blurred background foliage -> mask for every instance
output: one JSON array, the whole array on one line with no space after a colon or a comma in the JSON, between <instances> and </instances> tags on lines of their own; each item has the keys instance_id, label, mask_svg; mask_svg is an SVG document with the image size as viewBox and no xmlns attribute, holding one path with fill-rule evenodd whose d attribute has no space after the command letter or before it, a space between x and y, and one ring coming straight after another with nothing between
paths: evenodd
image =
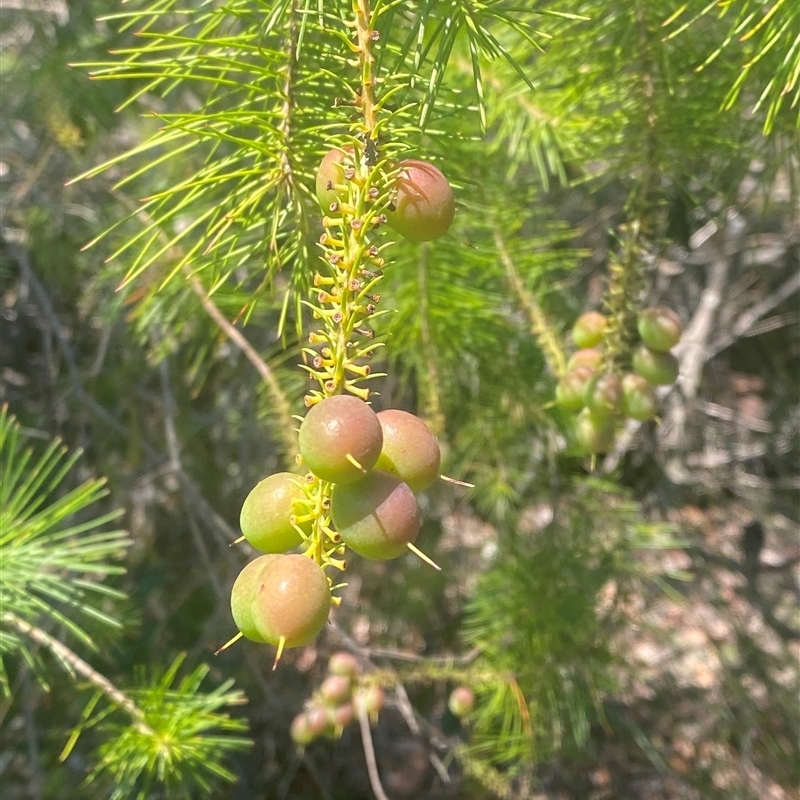
<instances>
[{"instance_id":1,"label":"blurred background foliage","mask_svg":"<svg viewBox=\"0 0 800 800\"><path fill-rule=\"evenodd\" d=\"M800 292L800 11L793 2L543 2L530 11L503 2L419 1L395 5L381 18L378 68L402 90L391 99L389 136L411 154L436 160L455 187L459 211L451 234L427 246L397 242L384 284L380 405L422 413L440 433L448 474L476 483L471 492L440 483L427 494L420 546L444 567L439 575L411 557L384 565L354 558L335 622L316 645L288 654L274 674L269 650L244 642L214 659L211 653L233 633L227 593L250 552L235 547L240 503L257 480L292 463L292 414L303 411L299 332L309 323L299 305L312 275L319 221L311 190L314 170L332 134L346 131L348 110L334 105L350 73L335 21L352 13L348 2L314 3L233 0L184 8L170 0L114 7L98 0L3 2L0 22L2 291L0 396L39 455L56 436L81 455L53 488L73 526L93 518L65 501L87 484L101 522L121 508L130 541L109 532L106 616L120 627L91 626L83 644L57 614L69 614L69 596L25 619L49 638L32 639L2 618L9 693L2 701L0 779L8 798L372 798L357 730L297 754L287 730L335 649L349 648L394 675L390 706L373 733L382 780L390 798L797 798L798 574ZM592 466L569 447L569 419L552 405L555 371L577 314L600 305L612 265L635 278L642 302L669 304L685 322L679 386L665 396L660 421L627 429L616 451ZM56 666L47 642L68 643L146 716L139 715ZM476 686L479 707L464 726L444 710L449 689L459 681ZM4 493L3 569L9 577L17 512ZM153 731L176 742L168 759L147 759ZM251 350L230 337L220 320L235 323Z\"/></svg>"}]
</instances>

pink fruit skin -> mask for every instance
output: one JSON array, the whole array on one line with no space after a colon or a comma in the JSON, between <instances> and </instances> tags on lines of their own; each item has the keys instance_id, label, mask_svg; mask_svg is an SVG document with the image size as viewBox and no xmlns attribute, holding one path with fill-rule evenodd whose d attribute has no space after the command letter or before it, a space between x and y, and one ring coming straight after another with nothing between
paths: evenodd
<instances>
[{"instance_id":1,"label":"pink fruit skin","mask_svg":"<svg viewBox=\"0 0 800 800\"><path fill-rule=\"evenodd\" d=\"M416 242L429 241L438 238L446 233L453 221L455 214L455 200L450 185L441 171L436 167L428 162L410 159L402 162L399 166L401 171L396 181L396 195L394 199L395 210L388 214L389 224L402 235Z\"/></svg>"}]
</instances>

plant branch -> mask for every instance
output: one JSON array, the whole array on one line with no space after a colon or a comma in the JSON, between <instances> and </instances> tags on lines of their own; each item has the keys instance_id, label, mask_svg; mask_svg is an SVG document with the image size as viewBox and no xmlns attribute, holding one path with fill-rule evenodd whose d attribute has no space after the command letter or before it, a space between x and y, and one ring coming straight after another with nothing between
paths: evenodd
<instances>
[{"instance_id":1,"label":"plant branch","mask_svg":"<svg viewBox=\"0 0 800 800\"><path fill-rule=\"evenodd\" d=\"M546 316L533 295L525 286L509 252L504 238L495 225L494 239L509 282L518 299L529 319L532 331L537 338L548 366L555 376L561 376L566 371L566 360L557 336L548 324Z\"/></svg>"},{"instance_id":2,"label":"plant branch","mask_svg":"<svg viewBox=\"0 0 800 800\"><path fill-rule=\"evenodd\" d=\"M77 673L84 677L101 691L113 702L128 713L133 719L133 723L137 730L146 736L154 736L155 732L146 724L144 714L135 704L131 698L118 688L81 658L66 645L59 641L43 630L26 622L11 612L3 612L2 620L27 637L48 649L59 659Z\"/></svg>"},{"instance_id":3,"label":"plant branch","mask_svg":"<svg viewBox=\"0 0 800 800\"><path fill-rule=\"evenodd\" d=\"M361 734L363 748L365 756L368 774L371 786L377 800L389 800L383 788L378 771L374 748L367 712L362 703L357 703L357 712Z\"/></svg>"}]
</instances>

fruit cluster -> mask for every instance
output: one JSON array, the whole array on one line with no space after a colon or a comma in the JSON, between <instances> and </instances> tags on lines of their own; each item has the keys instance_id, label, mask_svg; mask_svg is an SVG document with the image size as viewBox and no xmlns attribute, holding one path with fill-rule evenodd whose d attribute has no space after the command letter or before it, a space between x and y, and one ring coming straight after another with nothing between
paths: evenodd
<instances>
[{"instance_id":1,"label":"fruit cluster","mask_svg":"<svg viewBox=\"0 0 800 800\"><path fill-rule=\"evenodd\" d=\"M632 372L619 375L614 363L602 348L610 321L600 312L588 312L579 317L572 330L572 337L578 349L569 360L566 371L560 378L556 391L557 402L564 408L578 413L575 423L575 437L580 447L591 453L603 453L613 445L616 419L621 415L641 421L654 418L657 408L657 398L653 387L673 384L678 377L678 361L670 351L678 342L682 334L682 325L676 314L666 307L649 307L638 313L637 326L640 342L631 356Z\"/></svg>"},{"instance_id":2,"label":"fruit cluster","mask_svg":"<svg viewBox=\"0 0 800 800\"><path fill-rule=\"evenodd\" d=\"M414 493L426 490L439 476L440 450L436 437L421 419L403 410L389 409L376 414L368 404L353 395L332 395L313 405L301 423L299 434L300 458L310 472L303 478L283 471L265 478L248 494L239 516L243 538L266 554L247 564L234 583L231 599L232 616L241 634L254 641L271 643L281 648L298 646L313 640L324 627L332 603L331 582L323 568L346 569L343 557L347 547L367 558L382 560L395 558L412 549L422 522ZM284 554L301 545L305 547L304 554Z\"/></svg>"},{"instance_id":3,"label":"fruit cluster","mask_svg":"<svg viewBox=\"0 0 800 800\"><path fill-rule=\"evenodd\" d=\"M302 712L295 717L291 725L290 734L294 742L303 748L319 737L338 738L345 727L353 721L363 712L375 721L385 702L385 694L381 687L373 683L363 682L359 661L349 653L341 652L331 656L328 666L328 675Z\"/></svg>"}]
</instances>

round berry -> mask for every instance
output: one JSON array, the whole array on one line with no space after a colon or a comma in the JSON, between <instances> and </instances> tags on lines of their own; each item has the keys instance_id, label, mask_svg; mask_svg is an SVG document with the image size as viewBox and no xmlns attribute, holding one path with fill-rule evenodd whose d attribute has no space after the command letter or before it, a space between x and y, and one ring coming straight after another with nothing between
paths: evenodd
<instances>
[{"instance_id":1,"label":"round berry","mask_svg":"<svg viewBox=\"0 0 800 800\"><path fill-rule=\"evenodd\" d=\"M613 418L607 415L599 416L592 413L589 409L585 407L576 418L575 427L576 439L580 447L586 452L595 454L607 452L613 446L614 436L614 425Z\"/></svg>"},{"instance_id":2,"label":"round berry","mask_svg":"<svg viewBox=\"0 0 800 800\"><path fill-rule=\"evenodd\" d=\"M360 664L357 658L351 654L346 652L337 652L330 657L328 665L328 670L330 674L351 678L359 674L361 670Z\"/></svg>"},{"instance_id":3,"label":"round berry","mask_svg":"<svg viewBox=\"0 0 800 800\"><path fill-rule=\"evenodd\" d=\"M371 685L356 693L354 697L354 702L357 708L362 708L371 717L377 716L384 706L385 702L385 694L382 688L376 685Z\"/></svg>"},{"instance_id":4,"label":"round berry","mask_svg":"<svg viewBox=\"0 0 800 800\"><path fill-rule=\"evenodd\" d=\"M396 231L412 241L419 242L429 241L440 237L446 233L452 224L455 213L455 202L451 187L442 172L432 164L419 160L406 160L397 165L400 171L394 185L395 194L392 200L394 209L387 212L388 223Z\"/></svg>"},{"instance_id":5,"label":"round berry","mask_svg":"<svg viewBox=\"0 0 800 800\"><path fill-rule=\"evenodd\" d=\"M231 590L231 613L238 630L248 639L261 643L266 641L258 631L252 618L251 605L262 569L274 559L275 555L265 555L257 558L246 565L238 575Z\"/></svg>"},{"instance_id":6,"label":"round berry","mask_svg":"<svg viewBox=\"0 0 800 800\"><path fill-rule=\"evenodd\" d=\"M282 638L288 648L310 643L321 631L327 622L331 604L331 597L328 579L320 566L305 555L275 555L259 574L251 606L252 619L259 634L267 642L277 646Z\"/></svg>"},{"instance_id":7,"label":"round berry","mask_svg":"<svg viewBox=\"0 0 800 800\"><path fill-rule=\"evenodd\" d=\"M415 492L420 492L430 487L439 478L441 457L437 439L425 423L413 414L397 409L388 409L377 414L383 433L383 446L375 468L395 475L403 481Z\"/></svg>"},{"instance_id":8,"label":"round berry","mask_svg":"<svg viewBox=\"0 0 800 800\"><path fill-rule=\"evenodd\" d=\"M638 331L643 343L652 350L660 352L667 352L678 343L683 331L683 326L678 316L671 309L664 307L649 307L639 313L637 323Z\"/></svg>"},{"instance_id":9,"label":"round berry","mask_svg":"<svg viewBox=\"0 0 800 800\"><path fill-rule=\"evenodd\" d=\"M624 414L630 418L640 421L652 419L655 415L657 407L657 398L652 386L645 378L638 374L630 373L623 376L622 383L623 396L622 407Z\"/></svg>"},{"instance_id":10,"label":"round berry","mask_svg":"<svg viewBox=\"0 0 800 800\"><path fill-rule=\"evenodd\" d=\"M595 375L594 370L587 366L578 366L563 374L556 388L556 398L558 403L568 410L579 410L583 408L586 388Z\"/></svg>"},{"instance_id":11,"label":"round berry","mask_svg":"<svg viewBox=\"0 0 800 800\"><path fill-rule=\"evenodd\" d=\"M676 381L679 371L679 364L675 356L667 352L659 352L651 349L644 345L640 345L635 351L632 358L633 369L653 385L671 385Z\"/></svg>"},{"instance_id":12,"label":"round berry","mask_svg":"<svg viewBox=\"0 0 800 800\"><path fill-rule=\"evenodd\" d=\"M567 370L571 370L579 366L587 366L594 370L599 370L603 363L604 357L601 351L593 348L585 348L577 351L571 356L567 364Z\"/></svg>"},{"instance_id":13,"label":"round berry","mask_svg":"<svg viewBox=\"0 0 800 800\"><path fill-rule=\"evenodd\" d=\"M466 716L471 711L474 706L475 699L474 694L470 689L464 686L459 686L452 691L448 700L448 708L453 715L459 718Z\"/></svg>"},{"instance_id":14,"label":"round berry","mask_svg":"<svg viewBox=\"0 0 800 800\"><path fill-rule=\"evenodd\" d=\"M282 472L271 475L257 484L244 501L240 516L241 531L249 543L259 550L266 553L283 553L301 544L304 539L290 521L293 512L293 501L304 497L301 479L290 473Z\"/></svg>"},{"instance_id":15,"label":"round berry","mask_svg":"<svg viewBox=\"0 0 800 800\"><path fill-rule=\"evenodd\" d=\"M323 703L327 706L334 706L339 705L347 701L351 698L351 683L349 678L341 675L330 675L322 683L319 690L320 697Z\"/></svg>"},{"instance_id":16,"label":"round berry","mask_svg":"<svg viewBox=\"0 0 800 800\"><path fill-rule=\"evenodd\" d=\"M324 399L310 408L301 425L299 435L299 449L305 463L312 472L323 480L339 484L349 483L363 477L365 471L372 469L380 455L383 442L382 428L376 414L368 404L352 395L335 395ZM357 462L363 469L359 469L353 461Z\"/></svg>"},{"instance_id":17,"label":"round berry","mask_svg":"<svg viewBox=\"0 0 800 800\"><path fill-rule=\"evenodd\" d=\"M601 343L605 334L607 326L607 318L602 314L595 311L591 311L585 313L578 318L573 327L572 334L574 342L578 348L592 348Z\"/></svg>"},{"instance_id":18,"label":"round berry","mask_svg":"<svg viewBox=\"0 0 800 800\"><path fill-rule=\"evenodd\" d=\"M384 560L398 557L407 551L407 545L415 540L421 526L421 518L414 495L409 487L395 476L376 470L355 484L335 485L331 500L331 512L333 521L345 544L359 554L371 559Z\"/></svg>"},{"instance_id":19,"label":"round berry","mask_svg":"<svg viewBox=\"0 0 800 800\"><path fill-rule=\"evenodd\" d=\"M355 716L355 711L352 703L346 703L330 709L328 714L330 722L338 732L353 721Z\"/></svg>"},{"instance_id":20,"label":"round berry","mask_svg":"<svg viewBox=\"0 0 800 800\"><path fill-rule=\"evenodd\" d=\"M348 196L344 174L346 168L354 166L354 150L352 145L347 145L342 148L335 148L329 151L323 158L318 168L316 176L316 194L324 215L330 213L330 206L335 203L346 201Z\"/></svg>"},{"instance_id":21,"label":"round berry","mask_svg":"<svg viewBox=\"0 0 800 800\"><path fill-rule=\"evenodd\" d=\"M622 387L619 378L611 373L605 373L594 377L587 383L584 396L585 406L594 414L598 416L613 414L619 407L622 399Z\"/></svg>"},{"instance_id":22,"label":"round berry","mask_svg":"<svg viewBox=\"0 0 800 800\"><path fill-rule=\"evenodd\" d=\"M307 746L316 738L317 734L313 731L306 713L301 713L294 718L290 727L290 735L293 741L301 747Z\"/></svg>"}]
</instances>

